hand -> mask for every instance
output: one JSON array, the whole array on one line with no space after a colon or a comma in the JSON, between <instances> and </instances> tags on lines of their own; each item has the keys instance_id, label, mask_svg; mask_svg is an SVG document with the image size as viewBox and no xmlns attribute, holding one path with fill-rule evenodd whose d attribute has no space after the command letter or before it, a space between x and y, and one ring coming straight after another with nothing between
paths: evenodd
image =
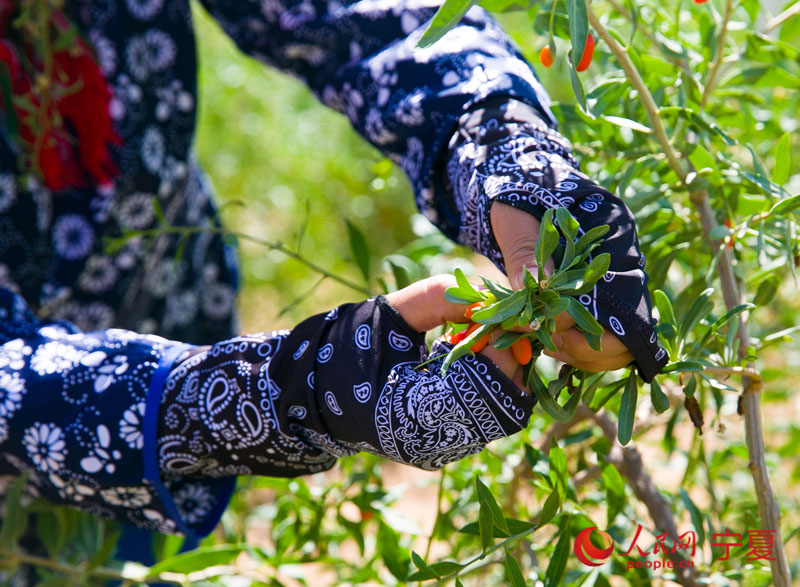
<instances>
[{"instance_id":1,"label":"hand","mask_svg":"<svg viewBox=\"0 0 800 587\"><path fill-rule=\"evenodd\" d=\"M444 293L447 288L456 285L455 277L442 274L422 280L385 296L389 302L412 328L419 332L425 332L442 325L446 322L464 322L465 305L451 303L446 300ZM509 349L497 350L489 343L480 353L489 359L520 388L522 388L522 370ZM500 335L499 331L495 337Z\"/></svg>"},{"instance_id":2,"label":"hand","mask_svg":"<svg viewBox=\"0 0 800 587\"><path fill-rule=\"evenodd\" d=\"M534 253L540 225L538 220L531 214L500 202L496 202L492 204L490 216L493 232L502 254L511 286L515 289L522 289L523 269L526 267L535 273L538 269ZM633 356L624 344L611 332L606 330L602 337L602 351L596 351L589 346L582 332L576 329L574 320L565 312L556 317L556 332L552 338L558 348L558 352L544 351L547 355L586 371L595 372L622 368L633 360ZM551 275L555 267L550 259L544 269L545 274Z\"/></svg>"}]
</instances>

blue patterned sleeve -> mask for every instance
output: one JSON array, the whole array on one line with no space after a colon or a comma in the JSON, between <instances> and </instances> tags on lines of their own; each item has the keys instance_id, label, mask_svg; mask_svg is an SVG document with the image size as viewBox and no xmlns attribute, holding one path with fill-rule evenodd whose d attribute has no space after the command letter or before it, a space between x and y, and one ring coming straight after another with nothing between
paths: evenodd
<instances>
[{"instance_id":1,"label":"blue patterned sleeve","mask_svg":"<svg viewBox=\"0 0 800 587\"><path fill-rule=\"evenodd\" d=\"M156 531L201 536L214 528L233 488L234 479L176 479L160 473L156 458L156 436L161 391L171 365L190 347L154 336L136 334L122 329L82 333L66 322L41 322L33 316L20 296L0 287L0 479L12 479L28 471L27 491L35 496Z\"/></svg>"},{"instance_id":2,"label":"blue patterned sleeve","mask_svg":"<svg viewBox=\"0 0 800 587\"><path fill-rule=\"evenodd\" d=\"M549 108L549 98L526 61L500 27L480 7L471 8L461 22L430 48L416 49L416 45L441 0L362 0L350 3L320 0L272 0L248 1L202 0L205 6L244 52L301 78L325 104L345 114L360 134L403 168L410 179L421 212L452 239L458 234L460 216L441 204L443 158L460 116L473 106L492 96L512 97L531 105L551 124L556 125Z\"/></svg>"}]
</instances>

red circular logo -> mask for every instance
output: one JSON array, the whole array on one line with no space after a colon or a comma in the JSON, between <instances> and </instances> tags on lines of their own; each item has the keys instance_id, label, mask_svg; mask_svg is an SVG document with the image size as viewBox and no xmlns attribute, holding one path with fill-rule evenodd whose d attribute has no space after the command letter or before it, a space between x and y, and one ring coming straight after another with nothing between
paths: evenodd
<instances>
[{"instance_id":1,"label":"red circular logo","mask_svg":"<svg viewBox=\"0 0 800 587\"><path fill-rule=\"evenodd\" d=\"M578 559L585 565L595 567L600 566L613 554L614 542L608 533L598 530L597 527L590 527L581 531L577 536L574 545L574 552ZM604 548L599 548L591 542L591 536L593 531L597 531L603 540Z\"/></svg>"}]
</instances>

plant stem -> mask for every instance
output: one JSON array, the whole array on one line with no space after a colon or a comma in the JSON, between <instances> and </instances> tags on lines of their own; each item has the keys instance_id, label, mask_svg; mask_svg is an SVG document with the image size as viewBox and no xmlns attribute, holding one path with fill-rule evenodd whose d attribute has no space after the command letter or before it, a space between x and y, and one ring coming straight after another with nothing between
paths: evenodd
<instances>
[{"instance_id":1,"label":"plant stem","mask_svg":"<svg viewBox=\"0 0 800 587\"><path fill-rule=\"evenodd\" d=\"M701 113L705 109L708 99L713 91L722 62L725 45L727 38L728 26L733 9L733 0L727 0L716 49L713 62L706 82L704 88L700 108Z\"/></svg>"},{"instance_id":2,"label":"plant stem","mask_svg":"<svg viewBox=\"0 0 800 587\"><path fill-rule=\"evenodd\" d=\"M763 31L764 34L769 34L790 18L796 15L800 14L800 0L784 11L768 21Z\"/></svg>"},{"instance_id":3,"label":"plant stem","mask_svg":"<svg viewBox=\"0 0 800 587\"><path fill-rule=\"evenodd\" d=\"M261 245L271 250L276 250L297 261L314 271L347 287L369 296L375 294L368 287L356 284L348 279L335 274L325 269L291 249L279 241L271 241L243 233L227 230L223 228L210 226L190 226L164 225L156 228L131 231L121 239L126 239L138 237L155 237L168 234L186 236L202 233L209 233L224 236L228 235L257 244Z\"/></svg>"},{"instance_id":4,"label":"plant stem","mask_svg":"<svg viewBox=\"0 0 800 587\"><path fill-rule=\"evenodd\" d=\"M429 537L425 553L425 561L427 562L436 533L442 513L441 509L444 490L445 468L440 471L440 473L438 485L436 515L435 514L434 524Z\"/></svg>"},{"instance_id":5,"label":"plant stem","mask_svg":"<svg viewBox=\"0 0 800 587\"><path fill-rule=\"evenodd\" d=\"M787 587L792 583L780 529L780 510L767 473L759 400L761 383L745 376L742 380L742 404L745 422L745 436L750 459L748 466L753 476L763 529L774 532L774 550L775 560L771 562L773 583L779 587ZM653 98L625 50L603 26L587 1L587 9L589 21L619 61L629 81L636 90L647 115L656 138L666 155L670 166L685 186L688 173L682 165L675 149L668 139ZM730 310L740 303L740 286L734 271L730 252L726 248L721 255L717 268L726 307ZM690 198L699 214L704 234L713 252L719 244L709 236L718 223L709 202L707 191L690 192ZM739 357L744 358L750 345L747 321L740 314L738 334L740 342ZM716 59L722 60L725 33L722 32ZM728 0L724 25L726 30L732 7L732 0ZM709 79L706 88L709 97L713 89L713 79ZM748 364L746 369L755 369L752 364Z\"/></svg>"}]
</instances>

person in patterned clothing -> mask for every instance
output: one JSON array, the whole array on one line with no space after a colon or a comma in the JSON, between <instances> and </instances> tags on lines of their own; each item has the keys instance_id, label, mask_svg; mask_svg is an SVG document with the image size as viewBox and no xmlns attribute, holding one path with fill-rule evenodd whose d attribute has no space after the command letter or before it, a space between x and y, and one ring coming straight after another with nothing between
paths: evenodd
<instances>
[{"instance_id":1,"label":"person in patterned clothing","mask_svg":"<svg viewBox=\"0 0 800 587\"><path fill-rule=\"evenodd\" d=\"M0 119L0 479L11 480L28 471L28 491L54 501L155 531L200 536L212 531L226 505L238 474L293 476L327 470L341 456L366 451L429 470L481 450L487 443L525 428L535 401L517 387L518 367L507 351L488 350L456 361L445 378L439 375L439 361L417 368L429 355L423 332L462 315L463 308L443 302L447 278L436 277L396 292L311 317L289 331L239 336L234 306L238 278L235 255L219 235L218 226L209 185L192 154L197 89L195 40L189 0L64 0L64 18L75 24L101 75L82 63L102 108L71 110L78 146L55 138L35 153L43 178L25 169L25 137L11 128L11 106ZM557 358L589 370L614 369L635 361L641 376L650 381L667 360L658 344L633 217L621 200L582 174L548 107L548 98L530 66L498 25L481 8L471 8L457 27L428 49L415 48L437 1L203 0L203 4L243 52L301 78L323 103L347 115L356 130L406 171L419 210L449 237L492 259L518 288L523 265L533 263L532 248L545 209L567 206L584 231L603 223L612 226L599 252L611 252L611 270L581 301L606 328L603 354L591 350L568 321L560 325ZM134 238L112 253L104 248L103 238L158 226L157 207L169 224L196 227L175 267L178 236L162 235L149 244ZM8 32L15 2L0 0L1 63L15 76L13 37ZM430 352L435 355L449 346L440 340Z\"/></svg>"}]
</instances>

